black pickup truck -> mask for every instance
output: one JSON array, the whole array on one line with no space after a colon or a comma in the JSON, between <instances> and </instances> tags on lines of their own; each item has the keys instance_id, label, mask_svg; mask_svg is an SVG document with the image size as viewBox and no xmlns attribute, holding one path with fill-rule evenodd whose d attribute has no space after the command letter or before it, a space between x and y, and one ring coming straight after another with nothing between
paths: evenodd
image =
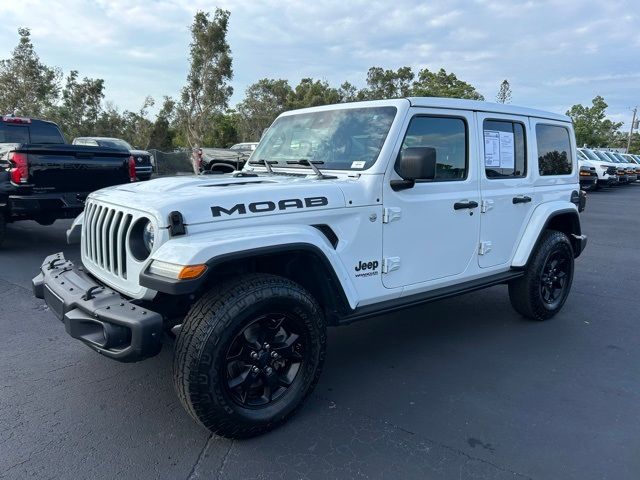
<instances>
[{"instance_id":1,"label":"black pickup truck","mask_svg":"<svg viewBox=\"0 0 640 480\"><path fill-rule=\"evenodd\" d=\"M127 149L84 146L67 144L57 125L48 121L3 115L0 119L0 245L4 239L7 223L22 220L34 220L43 225L48 225L61 218L73 218L83 210L85 197L93 191L109 186L136 181L135 161Z\"/></svg>"}]
</instances>

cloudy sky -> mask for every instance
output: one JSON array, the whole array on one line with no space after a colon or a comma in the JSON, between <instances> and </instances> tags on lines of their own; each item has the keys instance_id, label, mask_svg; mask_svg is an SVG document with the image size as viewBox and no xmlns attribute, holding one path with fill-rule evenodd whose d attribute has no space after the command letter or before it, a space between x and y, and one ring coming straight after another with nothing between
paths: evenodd
<instances>
[{"instance_id":1,"label":"cloudy sky","mask_svg":"<svg viewBox=\"0 0 640 480\"><path fill-rule=\"evenodd\" d=\"M506 77L513 87L513 103L564 113L571 104L588 103L596 95L603 95L610 106L608 113L613 120L629 122L633 105L640 104L640 11L637 0L533 0L434 0L430 1L320 0L309 1L277 0L217 0L0 0L0 58L7 58L17 41L17 26L29 26L37 50L45 64L60 66L65 72L77 68L81 75L106 79L106 97L122 108L137 109L145 96L178 95L188 68L189 25L196 10L211 11L217 6L231 11L229 38L234 60L234 103L241 100L246 87L262 77L287 78L294 86L303 76L322 78L337 86L345 79L362 87L369 66L447 69L477 87L487 100L494 101L500 82Z\"/></svg>"}]
</instances>

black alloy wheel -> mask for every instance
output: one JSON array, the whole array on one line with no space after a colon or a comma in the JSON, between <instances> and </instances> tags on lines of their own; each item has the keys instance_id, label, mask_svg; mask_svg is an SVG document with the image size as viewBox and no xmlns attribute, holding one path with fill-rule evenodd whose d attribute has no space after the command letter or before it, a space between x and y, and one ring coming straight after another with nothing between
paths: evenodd
<instances>
[{"instance_id":1,"label":"black alloy wheel","mask_svg":"<svg viewBox=\"0 0 640 480\"><path fill-rule=\"evenodd\" d=\"M231 398L240 405L246 408L262 408L282 397L295 381L299 372L307 360L305 356L309 349L305 345L305 339L297 329L294 320L285 313L269 313L261 316L245 327L233 340L226 354L226 384Z\"/></svg>"},{"instance_id":2,"label":"black alloy wheel","mask_svg":"<svg viewBox=\"0 0 640 480\"><path fill-rule=\"evenodd\" d=\"M512 305L517 312L527 318L540 321L549 319L556 315L562 308L569 294L573 278L574 264L574 254L570 238L563 232L552 230L546 230L542 235L525 268L523 276L509 282L509 297Z\"/></svg>"},{"instance_id":3,"label":"black alloy wheel","mask_svg":"<svg viewBox=\"0 0 640 480\"><path fill-rule=\"evenodd\" d=\"M554 250L548 257L542 270L540 281L540 293L544 302L552 309L556 308L563 297L568 284L570 269L571 258L569 258L567 250Z\"/></svg>"}]
</instances>

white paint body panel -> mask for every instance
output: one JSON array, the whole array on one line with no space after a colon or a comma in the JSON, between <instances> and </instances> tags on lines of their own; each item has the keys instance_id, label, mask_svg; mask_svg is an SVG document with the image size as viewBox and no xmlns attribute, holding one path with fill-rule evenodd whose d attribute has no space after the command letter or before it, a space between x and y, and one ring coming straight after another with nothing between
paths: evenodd
<instances>
[{"instance_id":1,"label":"white paint body panel","mask_svg":"<svg viewBox=\"0 0 640 480\"><path fill-rule=\"evenodd\" d=\"M395 106L398 112L377 161L365 171L325 170L336 179L316 179L307 168L277 168L279 173L291 172L298 176L268 175L263 167L247 165L245 171L258 173L259 177L234 177L230 174L165 178L104 189L90 195L88 202L119 209L137 218L147 217L156 228L155 244L149 258L141 263L128 254L128 274L126 279L111 274L94 263L83 252L83 262L90 272L111 287L130 297L152 299L156 292L139 286L137 276L154 259L184 265L204 263L218 256L260 248L302 243L318 248L330 263L340 281L351 308L362 306L468 281L506 271L512 267L524 265L547 218L557 210L577 209L569 200L572 191L579 189L572 127L568 117L528 109L462 100L440 99L405 99L321 107L284 113L290 115L317 110L389 105ZM462 181L419 183L413 188L396 192L390 188L390 180L399 179L394 166L409 120L416 114L463 117L468 125L468 176ZM508 181L490 181L484 178L482 118L515 118L526 125L528 172L527 178ZM561 177L540 177L538 173L535 122L559 124L571 130L574 173ZM219 206L230 211L238 204L308 198L325 197L327 203L318 207L213 215L211 206ZM170 238L168 215L174 211L182 213L187 235ZM484 199L493 200L493 208L482 214L480 208L454 211L453 204L464 199L480 202ZM314 225L329 225L339 239L336 249ZM518 194L532 196L532 202L524 205L512 205L511 198ZM359 264L377 261L377 270L363 273ZM478 251L481 240L492 243L491 251L481 256ZM386 207L392 214L392 221L382 223ZM381 271L384 263L389 273ZM88 233L83 225L83 237Z\"/></svg>"}]
</instances>

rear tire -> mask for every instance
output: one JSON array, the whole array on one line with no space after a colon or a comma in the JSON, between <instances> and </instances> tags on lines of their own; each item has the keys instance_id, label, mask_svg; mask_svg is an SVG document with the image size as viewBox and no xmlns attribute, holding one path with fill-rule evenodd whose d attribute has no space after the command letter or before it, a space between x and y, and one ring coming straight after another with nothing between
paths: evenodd
<instances>
[{"instance_id":1,"label":"rear tire","mask_svg":"<svg viewBox=\"0 0 640 480\"><path fill-rule=\"evenodd\" d=\"M548 230L543 233L541 241L533 254L526 268L524 276L513 281L509 285L509 295L512 306L519 313L527 318L540 321L550 319L561 310L569 293L573 279L574 261L574 255L571 243L566 234L553 230Z\"/></svg>"},{"instance_id":2,"label":"rear tire","mask_svg":"<svg viewBox=\"0 0 640 480\"><path fill-rule=\"evenodd\" d=\"M326 329L323 313L314 298L298 284L278 276L262 274L251 274L235 278L215 287L196 302L186 317L176 343L173 367L174 384L183 406L196 421L216 434L231 438L244 438L258 435L272 429L290 417L303 403L317 383L325 357L326 341Z\"/></svg>"}]
</instances>

